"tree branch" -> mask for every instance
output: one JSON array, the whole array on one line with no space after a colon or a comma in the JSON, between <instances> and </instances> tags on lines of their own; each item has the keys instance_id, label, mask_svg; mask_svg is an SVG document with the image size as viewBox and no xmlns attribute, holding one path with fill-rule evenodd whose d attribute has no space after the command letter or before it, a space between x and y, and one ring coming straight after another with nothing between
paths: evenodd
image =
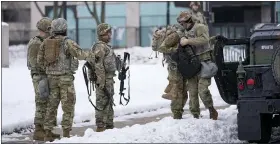
<instances>
[{"instance_id":1,"label":"tree branch","mask_svg":"<svg viewBox=\"0 0 280 144\"><path fill-rule=\"evenodd\" d=\"M34 2L36 7L40 13L42 17L45 17L45 14L44 14L39 6L35 0Z\"/></svg>"},{"instance_id":2,"label":"tree branch","mask_svg":"<svg viewBox=\"0 0 280 144\"><path fill-rule=\"evenodd\" d=\"M89 6L86 0L85 2L86 6L89 12L92 16L94 15L92 11L91 11Z\"/></svg>"},{"instance_id":3,"label":"tree branch","mask_svg":"<svg viewBox=\"0 0 280 144\"><path fill-rule=\"evenodd\" d=\"M62 17L62 13L65 8L63 4L65 2L63 1L60 7L60 9L58 17ZM66 10L67 10L67 9L66 8Z\"/></svg>"},{"instance_id":4,"label":"tree branch","mask_svg":"<svg viewBox=\"0 0 280 144\"><path fill-rule=\"evenodd\" d=\"M96 3L97 2L93 1L93 11L94 17L96 21L97 25L101 24L100 23L100 21L97 14Z\"/></svg>"}]
</instances>

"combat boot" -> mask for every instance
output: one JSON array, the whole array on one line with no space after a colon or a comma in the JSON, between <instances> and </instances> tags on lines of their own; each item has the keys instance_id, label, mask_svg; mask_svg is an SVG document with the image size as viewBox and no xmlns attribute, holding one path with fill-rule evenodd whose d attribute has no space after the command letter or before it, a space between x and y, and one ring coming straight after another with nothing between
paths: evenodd
<instances>
[{"instance_id":1,"label":"combat boot","mask_svg":"<svg viewBox=\"0 0 280 144\"><path fill-rule=\"evenodd\" d=\"M63 129L63 137L65 137L69 138L70 136L70 130L68 129Z\"/></svg>"},{"instance_id":2,"label":"combat boot","mask_svg":"<svg viewBox=\"0 0 280 144\"><path fill-rule=\"evenodd\" d=\"M106 129L113 129L114 127L114 125L106 125Z\"/></svg>"},{"instance_id":3,"label":"combat boot","mask_svg":"<svg viewBox=\"0 0 280 144\"><path fill-rule=\"evenodd\" d=\"M177 84L172 84L170 92L162 95L162 98L169 100L175 100L177 97Z\"/></svg>"},{"instance_id":4,"label":"combat boot","mask_svg":"<svg viewBox=\"0 0 280 144\"><path fill-rule=\"evenodd\" d=\"M106 127L97 127L96 132L102 132L106 130Z\"/></svg>"},{"instance_id":5,"label":"combat boot","mask_svg":"<svg viewBox=\"0 0 280 144\"><path fill-rule=\"evenodd\" d=\"M173 113L173 119L182 119L182 114L180 113Z\"/></svg>"},{"instance_id":6,"label":"combat boot","mask_svg":"<svg viewBox=\"0 0 280 144\"><path fill-rule=\"evenodd\" d=\"M217 120L218 116L218 112L216 110L212 105L210 108L209 106L210 119Z\"/></svg>"},{"instance_id":7,"label":"combat boot","mask_svg":"<svg viewBox=\"0 0 280 144\"><path fill-rule=\"evenodd\" d=\"M60 138L60 134L52 133L52 137Z\"/></svg>"},{"instance_id":8,"label":"combat boot","mask_svg":"<svg viewBox=\"0 0 280 144\"><path fill-rule=\"evenodd\" d=\"M198 114L194 114L193 117L197 119L199 119L199 115Z\"/></svg>"},{"instance_id":9,"label":"combat boot","mask_svg":"<svg viewBox=\"0 0 280 144\"><path fill-rule=\"evenodd\" d=\"M53 132L50 130L45 130L44 142L45 141L50 141L51 142L58 138L59 140L60 136L59 134L59 137L54 136L58 134L51 133Z\"/></svg>"},{"instance_id":10,"label":"combat boot","mask_svg":"<svg viewBox=\"0 0 280 144\"><path fill-rule=\"evenodd\" d=\"M44 140L44 134L45 136L44 130L42 126L38 124L35 125L35 130L33 134L33 140L45 141Z\"/></svg>"}]
</instances>

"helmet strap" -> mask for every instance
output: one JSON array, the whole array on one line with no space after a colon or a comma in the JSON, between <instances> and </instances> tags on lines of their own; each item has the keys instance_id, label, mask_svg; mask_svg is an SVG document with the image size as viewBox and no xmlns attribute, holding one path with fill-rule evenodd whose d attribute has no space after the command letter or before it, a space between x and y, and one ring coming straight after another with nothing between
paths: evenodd
<instances>
[{"instance_id":1,"label":"helmet strap","mask_svg":"<svg viewBox=\"0 0 280 144\"><path fill-rule=\"evenodd\" d=\"M191 24L187 29L187 31L191 30L193 27L195 23L193 21Z\"/></svg>"}]
</instances>

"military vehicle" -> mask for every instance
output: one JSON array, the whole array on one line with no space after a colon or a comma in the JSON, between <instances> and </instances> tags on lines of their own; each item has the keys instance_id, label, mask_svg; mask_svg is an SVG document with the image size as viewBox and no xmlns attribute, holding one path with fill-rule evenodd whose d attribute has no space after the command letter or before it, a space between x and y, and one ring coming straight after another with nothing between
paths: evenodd
<instances>
[{"instance_id":1,"label":"military vehicle","mask_svg":"<svg viewBox=\"0 0 280 144\"><path fill-rule=\"evenodd\" d=\"M238 138L241 140L245 140L249 142L259 142L266 143L270 141L272 127L280 127L280 47L280 25L274 24L259 24L252 32L250 38L238 39L228 39L222 36L217 36L214 48L215 61L219 69L215 77L214 77L220 94L225 102L232 105L237 105L238 113L237 117L238 131Z\"/></svg>"}]
</instances>

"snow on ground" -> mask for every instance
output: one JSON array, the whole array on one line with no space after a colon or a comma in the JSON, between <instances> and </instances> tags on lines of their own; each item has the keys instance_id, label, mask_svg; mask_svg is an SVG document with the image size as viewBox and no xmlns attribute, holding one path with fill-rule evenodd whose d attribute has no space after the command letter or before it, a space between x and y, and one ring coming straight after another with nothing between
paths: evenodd
<instances>
[{"instance_id":1,"label":"snow on ground","mask_svg":"<svg viewBox=\"0 0 280 144\"><path fill-rule=\"evenodd\" d=\"M8 23L2 22L1 21L1 25L6 26L8 26Z\"/></svg>"},{"instance_id":2,"label":"snow on ground","mask_svg":"<svg viewBox=\"0 0 280 144\"><path fill-rule=\"evenodd\" d=\"M131 92L131 98L130 103L126 106L119 105L119 82L117 78L115 78L115 94L114 96L116 107L114 107L115 111L115 116L121 116L134 113L162 108L168 108L170 105L170 101L161 98L163 91L167 84L167 73L166 66L162 67L160 54L158 58L148 59L152 51L151 48L147 48L135 47L135 48L116 50L116 53L122 55L124 50L130 52L131 56L130 78ZM9 55L10 57L10 68L2 68L2 82L3 86L2 97L2 133L8 133L20 128L25 128L33 124L35 110L34 93L32 82L29 71L26 66L26 46L22 45L18 46L11 46ZM82 70L83 60L80 64L79 69L75 75L75 81L74 81L76 93L76 101L74 123L79 123L88 120L94 120L94 109L89 102L86 88L83 77ZM220 96L213 78L210 88L212 93L215 106L227 105ZM59 106L58 115L58 122L60 123L62 116L61 106ZM93 91L92 101L95 101L94 93ZM188 109L188 104L184 107ZM204 107L202 103L200 107Z\"/></svg>"},{"instance_id":3,"label":"snow on ground","mask_svg":"<svg viewBox=\"0 0 280 144\"><path fill-rule=\"evenodd\" d=\"M126 127L121 129L117 129L107 130L101 133L94 132L93 129L89 128L85 131L83 137L74 136L70 138L63 138L59 140L54 141L54 143L115 143L241 143L242 141L238 140L237 133L237 121L236 117L237 111L236 106L230 106L229 108L222 110L218 110L219 114L219 120L215 121L209 119L209 115L208 111L202 111L203 119L195 119L189 114L184 115L182 120L175 120L171 117L167 117L157 122L154 122L143 125L134 125L130 127Z\"/></svg>"}]
</instances>

